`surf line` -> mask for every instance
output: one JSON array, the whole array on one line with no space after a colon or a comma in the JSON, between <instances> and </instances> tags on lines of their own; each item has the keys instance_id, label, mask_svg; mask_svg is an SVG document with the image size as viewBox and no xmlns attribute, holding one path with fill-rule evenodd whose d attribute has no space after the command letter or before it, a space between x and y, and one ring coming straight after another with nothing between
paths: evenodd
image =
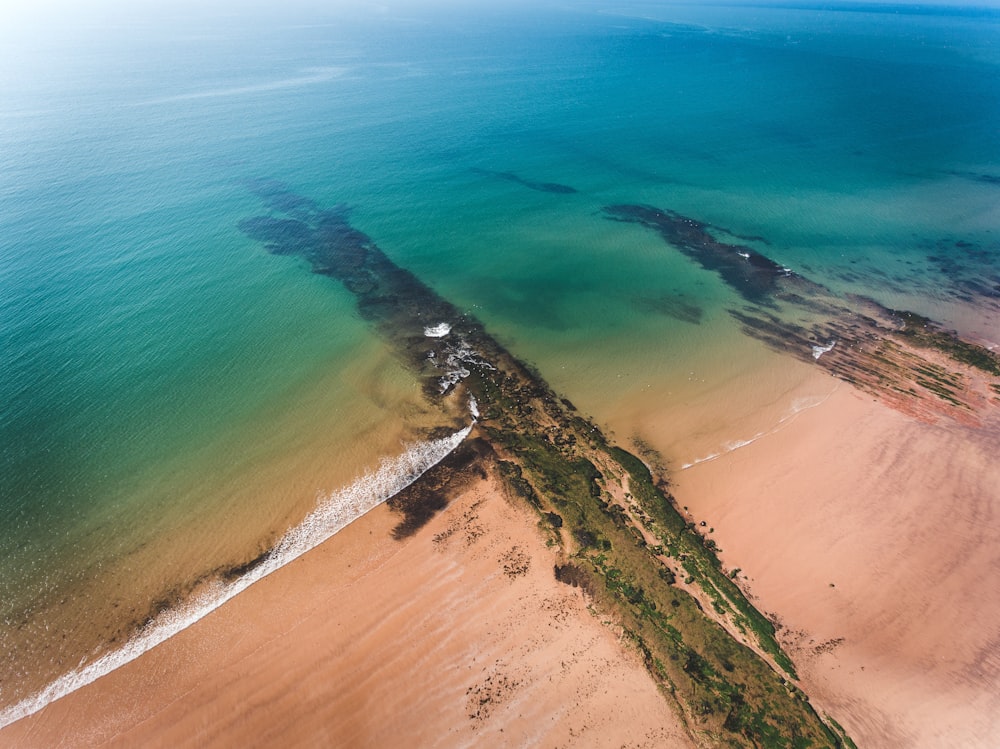
<instances>
[{"instance_id":1,"label":"surf line","mask_svg":"<svg viewBox=\"0 0 1000 749\"><path fill-rule=\"evenodd\" d=\"M299 525L289 530L262 560L237 579L227 582L219 580L209 584L208 589L178 607L164 611L132 637L125 645L61 676L37 693L0 710L0 729L37 712L49 704L87 685L125 665L194 624L260 580L318 546L351 523L415 482L425 473L446 458L470 434L474 423L444 438L411 444L397 457L383 459L379 468L364 475L351 484L320 499L316 506ZM474 402L470 402L473 413L477 413Z\"/></svg>"},{"instance_id":2,"label":"surf line","mask_svg":"<svg viewBox=\"0 0 1000 749\"><path fill-rule=\"evenodd\" d=\"M801 398L794 401L790 411L780 418L772 428L758 432L748 439L736 440L724 443L721 450L681 465L680 470L685 470L700 464L713 461L730 453L752 444L762 438L775 434L786 426L801 413L822 405L839 389L840 381L836 381L829 393L821 397Z\"/></svg>"}]
</instances>

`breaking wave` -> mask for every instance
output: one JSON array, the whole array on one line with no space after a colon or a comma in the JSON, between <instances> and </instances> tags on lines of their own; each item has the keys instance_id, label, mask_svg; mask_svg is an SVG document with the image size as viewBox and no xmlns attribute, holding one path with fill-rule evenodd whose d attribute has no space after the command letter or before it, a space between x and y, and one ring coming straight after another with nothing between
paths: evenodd
<instances>
[{"instance_id":1,"label":"breaking wave","mask_svg":"<svg viewBox=\"0 0 1000 749\"><path fill-rule=\"evenodd\" d=\"M825 346L815 345L812 346L812 355L814 359L818 360L823 354L827 353L833 349L836 344L836 339Z\"/></svg>"},{"instance_id":2,"label":"breaking wave","mask_svg":"<svg viewBox=\"0 0 1000 749\"><path fill-rule=\"evenodd\" d=\"M192 625L258 581L319 545L352 522L410 485L454 450L472 430L472 425L444 438L410 445L400 456L383 460L378 469L361 477L352 484L320 499L315 509L297 526L293 528L253 567L240 577L229 582L215 581L204 591L178 607L166 610L145 626L122 647L60 677L38 693L0 711L0 729L38 711L52 702L88 684L128 663Z\"/></svg>"},{"instance_id":3,"label":"breaking wave","mask_svg":"<svg viewBox=\"0 0 1000 749\"><path fill-rule=\"evenodd\" d=\"M463 337L457 343L449 345L446 349L447 356L444 365L446 372L439 380L439 389L442 394L446 393L459 382L469 376L471 372L465 365L473 365L493 370L495 367L485 360L474 350Z\"/></svg>"},{"instance_id":4,"label":"breaking wave","mask_svg":"<svg viewBox=\"0 0 1000 749\"><path fill-rule=\"evenodd\" d=\"M681 465L680 470L684 470L700 464L713 461L734 451L750 445L762 438L772 435L781 429L801 412L806 411L821 405L837 390L839 384L828 393L823 395L799 397L794 399L788 411L769 429L760 431L748 438L734 440L724 443L719 451L714 452ZM834 348L832 343L830 349Z\"/></svg>"},{"instance_id":5,"label":"breaking wave","mask_svg":"<svg viewBox=\"0 0 1000 749\"><path fill-rule=\"evenodd\" d=\"M435 326L424 327L424 336L429 337L438 338L447 336L451 331L452 327L448 322L443 322Z\"/></svg>"}]
</instances>

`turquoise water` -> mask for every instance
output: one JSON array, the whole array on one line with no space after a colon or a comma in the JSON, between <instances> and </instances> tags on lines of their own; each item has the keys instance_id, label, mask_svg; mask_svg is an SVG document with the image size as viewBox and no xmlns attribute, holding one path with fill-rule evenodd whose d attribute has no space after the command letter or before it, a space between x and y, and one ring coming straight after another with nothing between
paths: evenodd
<instances>
[{"instance_id":1,"label":"turquoise water","mask_svg":"<svg viewBox=\"0 0 1000 749\"><path fill-rule=\"evenodd\" d=\"M201 9L158 15L122 9L82 17L14 18L0 30L0 631L0 703L6 705L127 638L164 601L177 602L211 571L245 561L301 521L321 497L393 455L441 418L420 399L419 386L356 315L349 294L290 259L274 258L238 230L238 222L262 210L247 181L273 177L324 205L349 204L353 222L395 259L487 325L568 395L602 420L611 402L654 385L659 399L674 382L678 398L738 386L741 367L770 365L760 345L741 336L727 312L741 303L734 291L639 227L607 221L600 209L613 203L650 203L765 242L756 245L776 260L840 291L865 293L987 336L1000 276L1000 11L893 7L892 11L639 3L608 8L583 2L550 8L257 9L231 13ZM538 190L538 182L575 190Z\"/></svg>"}]
</instances>

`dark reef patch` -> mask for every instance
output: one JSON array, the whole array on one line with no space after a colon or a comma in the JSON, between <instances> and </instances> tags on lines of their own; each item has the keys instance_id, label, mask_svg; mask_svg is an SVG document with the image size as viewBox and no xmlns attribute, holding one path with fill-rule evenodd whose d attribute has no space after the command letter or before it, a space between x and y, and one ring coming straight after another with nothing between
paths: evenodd
<instances>
[{"instance_id":1,"label":"dark reef patch","mask_svg":"<svg viewBox=\"0 0 1000 749\"><path fill-rule=\"evenodd\" d=\"M639 224L655 231L668 243L706 269L716 272L725 282L748 300L762 304L774 290L777 280L792 275L790 271L748 246L728 244L720 241L709 231L710 225L668 210L659 209L648 205L611 205L603 209L608 218L616 221Z\"/></svg>"},{"instance_id":2,"label":"dark reef patch","mask_svg":"<svg viewBox=\"0 0 1000 749\"><path fill-rule=\"evenodd\" d=\"M985 347L965 340L928 319L909 312L890 309L870 298L859 295L838 296L830 289L784 267L749 247L721 242L712 232L734 234L677 213L644 205L616 205L603 208L608 219L639 224L658 233L669 245L717 275L748 303L741 309L729 311L744 333L775 350L819 366L835 376L877 396L898 409L930 421L944 415L975 423L977 409L988 399L989 385L968 374L971 367L993 378L1000 377L1000 357ZM956 271L972 261L986 261L990 254L969 241L959 240L939 248L931 258L952 279L960 278ZM990 277L967 275L954 283L962 290L958 297L991 305L999 285ZM879 277L884 288L903 291L896 278L873 268L869 274ZM663 310L683 314L684 308Z\"/></svg>"},{"instance_id":3,"label":"dark reef patch","mask_svg":"<svg viewBox=\"0 0 1000 749\"><path fill-rule=\"evenodd\" d=\"M978 243L967 240L947 238L923 244L928 251L927 260L940 272L939 284L951 288L954 296L964 301L987 304L995 308L1000 307L1000 243L994 241Z\"/></svg>"},{"instance_id":4,"label":"dark reef patch","mask_svg":"<svg viewBox=\"0 0 1000 749\"><path fill-rule=\"evenodd\" d=\"M670 294L651 298L644 297L636 300L636 304L639 309L646 312L664 315L680 321L696 325L701 323L704 312L703 308L693 302L685 295Z\"/></svg>"},{"instance_id":5,"label":"dark reef patch","mask_svg":"<svg viewBox=\"0 0 1000 749\"><path fill-rule=\"evenodd\" d=\"M960 171L953 171L948 174L976 182L993 185L1000 186L1000 175L987 173Z\"/></svg>"},{"instance_id":6,"label":"dark reef patch","mask_svg":"<svg viewBox=\"0 0 1000 749\"><path fill-rule=\"evenodd\" d=\"M512 182L536 191L555 194L576 194L578 190L570 186L558 183L548 182L542 182L525 179L514 173L488 170L477 168L473 168L473 173L483 176L493 177Z\"/></svg>"},{"instance_id":7,"label":"dark reef patch","mask_svg":"<svg viewBox=\"0 0 1000 749\"><path fill-rule=\"evenodd\" d=\"M262 243L267 251L275 255L299 257L307 262L312 272L338 280L355 296L359 315L375 325L380 334L392 342L394 352L425 377L424 388L428 397L435 398L447 390L440 385L443 377L461 367L462 352L457 344L458 338L481 332L481 326L443 299L408 271L399 267L363 233L351 226L345 205L322 211L309 201L299 201L284 193L280 184L267 181L265 195L267 206L288 206L306 216L295 218L270 214L251 217L240 222L239 227L249 237ZM429 338L424 331L442 323L453 326L455 335Z\"/></svg>"},{"instance_id":8,"label":"dark reef patch","mask_svg":"<svg viewBox=\"0 0 1000 749\"><path fill-rule=\"evenodd\" d=\"M238 227L247 236L263 244L267 250L273 254L291 255L296 254L305 255L311 251L315 240L314 232L308 225L298 219L280 219L267 216L257 216L240 221Z\"/></svg>"}]
</instances>

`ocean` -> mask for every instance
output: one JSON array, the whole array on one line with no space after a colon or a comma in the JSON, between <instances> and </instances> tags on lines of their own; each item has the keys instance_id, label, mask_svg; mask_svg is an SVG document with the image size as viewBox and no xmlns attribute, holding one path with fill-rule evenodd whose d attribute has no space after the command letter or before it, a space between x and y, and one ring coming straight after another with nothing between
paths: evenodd
<instances>
[{"instance_id":1,"label":"ocean","mask_svg":"<svg viewBox=\"0 0 1000 749\"><path fill-rule=\"evenodd\" d=\"M186 625L267 571L246 564L273 547L302 551L397 489L453 443L430 438L453 420L423 399L421 384L357 312L351 293L294 258L274 256L240 227L264 211L259 186L273 183L323 207L345 206L353 223L394 260L470 315L624 444L640 441L659 452L671 471L734 447L824 397L808 365L782 357L745 333L730 312L745 303L736 290L641 226L608 219L607 205L648 204L692 218L843 295L858 294L930 317L974 339L995 341L1000 297L1000 9L865 3L602 4L582 1L557 4L420 4L151 8L106 7L52 14L14 7L0 26L0 594L0 725L14 720Z\"/></svg>"}]
</instances>

